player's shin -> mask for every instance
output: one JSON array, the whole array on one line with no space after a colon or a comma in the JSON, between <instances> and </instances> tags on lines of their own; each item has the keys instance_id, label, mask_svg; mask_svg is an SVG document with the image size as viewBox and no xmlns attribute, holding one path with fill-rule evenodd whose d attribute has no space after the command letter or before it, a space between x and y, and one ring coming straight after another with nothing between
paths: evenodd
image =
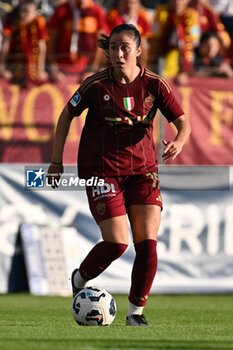
<instances>
[{"instance_id":1,"label":"player's shin","mask_svg":"<svg viewBox=\"0 0 233 350\"><path fill-rule=\"evenodd\" d=\"M113 243L105 241L102 241L95 246L89 253L80 266L79 270L81 275L84 280L88 280L92 279L96 277L104 271L111 263L122 255L127 248L127 244L119 243Z\"/></svg>"},{"instance_id":2,"label":"player's shin","mask_svg":"<svg viewBox=\"0 0 233 350\"><path fill-rule=\"evenodd\" d=\"M130 291L129 300L135 307L145 307L151 288L157 269L157 241L149 239L135 244L136 255L133 267L131 279L131 287Z\"/></svg>"}]
</instances>

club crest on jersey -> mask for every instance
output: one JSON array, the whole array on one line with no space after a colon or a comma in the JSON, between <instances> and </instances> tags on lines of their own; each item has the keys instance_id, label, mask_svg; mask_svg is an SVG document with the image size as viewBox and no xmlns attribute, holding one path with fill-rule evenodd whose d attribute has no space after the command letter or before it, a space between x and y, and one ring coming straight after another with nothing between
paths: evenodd
<instances>
[{"instance_id":1,"label":"club crest on jersey","mask_svg":"<svg viewBox=\"0 0 233 350\"><path fill-rule=\"evenodd\" d=\"M124 97L123 100L125 109L129 111L131 111L134 107L135 103L134 102L134 97Z\"/></svg>"},{"instance_id":2,"label":"club crest on jersey","mask_svg":"<svg viewBox=\"0 0 233 350\"><path fill-rule=\"evenodd\" d=\"M155 97L151 95L150 95L146 97L144 101L145 106L148 108L152 108L154 103Z\"/></svg>"},{"instance_id":3,"label":"club crest on jersey","mask_svg":"<svg viewBox=\"0 0 233 350\"><path fill-rule=\"evenodd\" d=\"M74 108L75 107L76 107L81 100L81 97L78 91L76 91L76 92L71 99L70 102Z\"/></svg>"}]
</instances>

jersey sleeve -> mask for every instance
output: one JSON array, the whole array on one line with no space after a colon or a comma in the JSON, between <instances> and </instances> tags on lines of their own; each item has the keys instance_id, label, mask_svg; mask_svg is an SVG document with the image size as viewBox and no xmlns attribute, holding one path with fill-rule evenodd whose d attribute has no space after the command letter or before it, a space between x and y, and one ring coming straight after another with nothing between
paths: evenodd
<instances>
[{"instance_id":1,"label":"jersey sleeve","mask_svg":"<svg viewBox=\"0 0 233 350\"><path fill-rule=\"evenodd\" d=\"M76 91L70 99L67 104L68 110L71 116L73 117L81 115L81 114L84 110L90 106L90 98L91 94L90 92L90 88L86 87L86 83L85 85L86 79Z\"/></svg>"},{"instance_id":2,"label":"jersey sleeve","mask_svg":"<svg viewBox=\"0 0 233 350\"><path fill-rule=\"evenodd\" d=\"M160 81L159 88L159 102L158 106L161 112L168 121L169 123L173 121L180 116L184 114L184 112L180 105L176 99L169 85L168 84L165 80L161 79Z\"/></svg>"},{"instance_id":3,"label":"jersey sleeve","mask_svg":"<svg viewBox=\"0 0 233 350\"><path fill-rule=\"evenodd\" d=\"M5 21L3 23L2 33L4 36L8 36L12 35L13 31L14 30L13 25L10 24L6 18Z\"/></svg>"},{"instance_id":4,"label":"jersey sleeve","mask_svg":"<svg viewBox=\"0 0 233 350\"><path fill-rule=\"evenodd\" d=\"M42 16L38 16L37 18L38 28L38 32L39 40L43 39L44 40L48 40L48 35L46 23L45 18Z\"/></svg>"}]
</instances>

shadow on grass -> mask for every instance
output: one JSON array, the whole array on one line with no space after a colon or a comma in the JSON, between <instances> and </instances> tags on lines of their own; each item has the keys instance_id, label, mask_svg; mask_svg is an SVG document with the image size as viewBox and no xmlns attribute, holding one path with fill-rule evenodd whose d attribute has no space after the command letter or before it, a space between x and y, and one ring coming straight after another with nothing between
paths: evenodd
<instances>
[{"instance_id":1,"label":"shadow on grass","mask_svg":"<svg viewBox=\"0 0 233 350\"><path fill-rule=\"evenodd\" d=\"M130 340L108 339L85 339L79 338L75 339L54 339L13 339L17 344L16 349L22 348L27 349L31 348L34 349L43 348L60 350L61 349L71 350L75 349L90 350L99 350L104 349L115 350L119 350L123 349L128 350L148 350L152 349L156 350L163 349L183 350L198 349L206 350L211 349L233 349L233 345L232 341L223 341L183 340L177 341L169 339L159 340ZM10 339L7 339L9 346L11 342ZM7 340L2 338L2 341Z\"/></svg>"}]
</instances>

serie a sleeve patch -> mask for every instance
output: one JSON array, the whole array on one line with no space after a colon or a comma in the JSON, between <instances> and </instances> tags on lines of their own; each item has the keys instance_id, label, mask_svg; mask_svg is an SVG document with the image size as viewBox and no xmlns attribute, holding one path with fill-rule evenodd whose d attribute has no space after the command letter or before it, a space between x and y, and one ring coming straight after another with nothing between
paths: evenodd
<instances>
[{"instance_id":1,"label":"serie a sleeve patch","mask_svg":"<svg viewBox=\"0 0 233 350\"><path fill-rule=\"evenodd\" d=\"M77 90L71 99L70 98L70 102L74 108L75 107L76 107L81 100L81 97L78 91Z\"/></svg>"}]
</instances>

